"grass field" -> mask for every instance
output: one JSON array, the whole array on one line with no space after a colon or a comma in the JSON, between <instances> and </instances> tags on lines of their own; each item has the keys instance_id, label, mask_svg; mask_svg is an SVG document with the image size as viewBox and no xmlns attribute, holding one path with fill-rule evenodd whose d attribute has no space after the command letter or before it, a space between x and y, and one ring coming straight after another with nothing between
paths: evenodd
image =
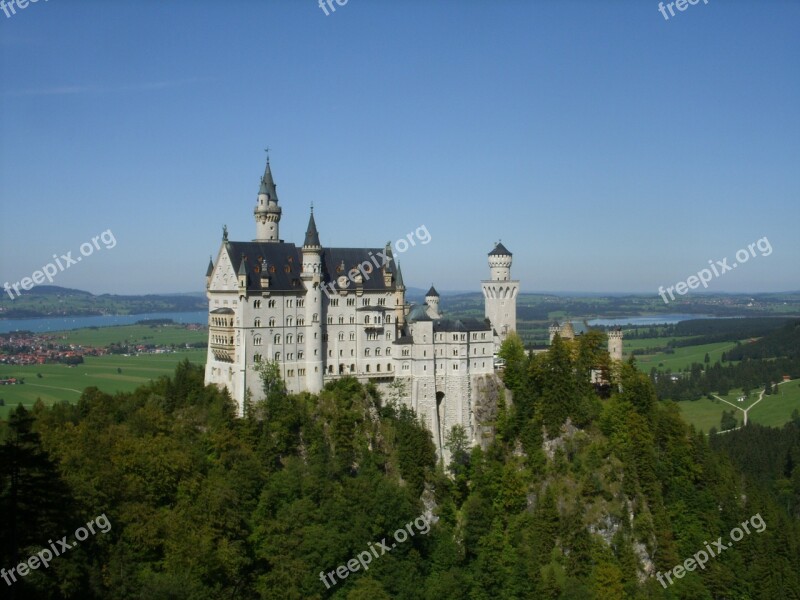
<instances>
[{"instance_id":1,"label":"grass field","mask_svg":"<svg viewBox=\"0 0 800 600\"><path fill-rule=\"evenodd\" d=\"M695 401L682 401L677 403L680 409L681 414L685 421L693 425L699 431L701 430L707 433L714 426L718 431L721 426L721 417L724 410L729 411L733 408L718 400L712 400L705 398ZM737 426L741 426L743 419L743 413L737 410L734 415L737 420Z\"/></svg>"},{"instance_id":2,"label":"grass field","mask_svg":"<svg viewBox=\"0 0 800 600\"><path fill-rule=\"evenodd\" d=\"M767 426L780 427L791 419L791 415L794 410L800 411L800 382L796 380L779 385L777 394L767 396L749 412L748 421Z\"/></svg>"},{"instance_id":3,"label":"grass field","mask_svg":"<svg viewBox=\"0 0 800 600\"><path fill-rule=\"evenodd\" d=\"M658 354L636 356L637 365L644 372L649 372L654 367L664 370L670 369L674 372L690 367L693 362L703 364L706 352L708 353L712 365L721 358L722 353L732 349L736 346L736 342L720 342L693 346L676 347L674 354L656 353ZM650 342L639 347L664 345L666 338L648 338L634 341L639 342Z\"/></svg>"},{"instance_id":4,"label":"grass field","mask_svg":"<svg viewBox=\"0 0 800 600\"><path fill-rule=\"evenodd\" d=\"M759 396L760 390L753 391L744 402L738 403L737 398L742 395L740 390L733 390L727 395L720 397L743 409L756 405L748 412L748 422L756 423L766 426L781 427L791 419L792 412L796 410L800 411L800 381L795 380L778 386L778 393L770 396L765 395L763 400L755 404ZM734 410L732 406L718 400L711 400L705 398L695 401L683 401L677 403L684 419L695 426L697 430L709 431L712 426L720 430L722 411ZM739 427L743 424L744 413L740 410L735 410L735 416Z\"/></svg>"},{"instance_id":5,"label":"grass field","mask_svg":"<svg viewBox=\"0 0 800 600\"><path fill-rule=\"evenodd\" d=\"M95 386L104 392L130 391L159 376L172 374L177 364L185 358L195 363L205 364L206 349L183 350L168 354L147 354L136 356L110 355L95 357L86 357L84 363L73 367L57 364L22 366L0 366L0 374L5 377L25 378L25 385L0 386L0 396L5 402L5 406L0 406L0 418L5 419L10 409L21 403L28 408L39 398L48 405L61 400L76 401L85 387ZM38 372L43 378L37 377Z\"/></svg>"},{"instance_id":6,"label":"grass field","mask_svg":"<svg viewBox=\"0 0 800 600\"><path fill-rule=\"evenodd\" d=\"M174 325L133 325L78 329L54 333L60 343L97 347L104 347L114 343L143 344L170 345L172 344L183 345L187 343L206 342L208 335L207 330L188 330L184 326L172 324Z\"/></svg>"}]
</instances>

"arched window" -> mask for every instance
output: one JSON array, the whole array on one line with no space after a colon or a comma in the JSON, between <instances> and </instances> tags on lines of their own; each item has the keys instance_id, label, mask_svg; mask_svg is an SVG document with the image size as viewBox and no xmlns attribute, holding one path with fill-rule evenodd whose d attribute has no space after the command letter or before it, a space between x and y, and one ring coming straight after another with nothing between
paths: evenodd
<instances>
[{"instance_id":1,"label":"arched window","mask_svg":"<svg viewBox=\"0 0 800 600\"><path fill-rule=\"evenodd\" d=\"M253 307L257 309L260 308L261 308L261 300L254 300Z\"/></svg>"},{"instance_id":2,"label":"arched window","mask_svg":"<svg viewBox=\"0 0 800 600\"><path fill-rule=\"evenodd\" d=\"M315 312L312 316L312 323L314 323L318 322L318 314L316 313Z\"/></svg>"},{"instance_id":3,"label":"arched window","mask_svg":"<svg viewBox=\"0 0 800 600\"><path fill-rule=\"evenodd\" d=\"M286 342L287 344L291 344L293 341L293 335L291 334L287 334L286 337Z\"/></svg>"},{"instance_id":4,"label":"arched window","mask_svg":"<svg viewBox=\"0 0 800 600\"><path fill-rule=\"evenodd\" d=\"M281 343L281 336L280 334L276 334L274 337L274 344L276 344L276 345Z\"/></svg>"},{"instance_id":5,"label":"arched window","mask_svg":"<svg viewBox=\"0 0 800 600\"><path fill-rule=\"evenodd\" d=\"M338 335L338 340L340 341L344 341L344 333L342 332L341 331Z\"/></svg>"},{"instance_id":6,"label":"arched window","mask_svg":"<svg viewBox=\"0 0 800 600\"><path fill-rule=\"evenodd\" d=\"M279 352L275 352L274 358L275 356L275 361L279 361L281 357L281 353Z\"/></svg>"},{"instance_id":7,"label":"arched window","mask_svg":"<svg viewBox=\"0 0 800 600\"><path fill-rule=\"evenodd\" d=\"M381 350L380 348L376 348L375 350L375 354L376 356L380 356L381 354Z\"/></svg>"},{"instance_id":8,"label":"arched window","mask_svg":"<svg viewBox=\"0 0 800 600\"><path fill-rule=\"evenodd\" d=\"M365 356L370 356L370 350L369 348L365 348Z\"/></svg>"},{"instance_id":9,"label":"arched window","mask_svg":"<svg viewBox=\"0 0 800 600\"><path fill-rule=\"evenodd\" d=\"M338 322L340 324L344 324L344 316L339 315Z\"/></svg>"},{"instance_id":10,"label":"arched window","mask_svg":"<svg viewBox=\"0 0 800 600\"><path fill-rule=\"evenodd\" d=\"M386 315L385 320L386 323L389 324L391 323L391 315Z\"/></svg>"},{"instance_id":11,"label":"arched window","mask_svg":"<svg viewBox=\"0 0 800 600\"><path fill-rule=\"evenodd\" d=\"M292 316L288 316L286 320L287 326L292 326L294 321L294 320Z\"/></svg>"},{"instance_id":12,"label":"arched window","mask_svg":"<svg viewBox=\"0 0 800 600\"><path fill-rule=\"evenodd\" d=\"M387 346L385 354L388 356L391 355L391 348Z\"/></svg>"},{"instance_id":13,"label":"arched window","mask_svg":"<svg viewBox=\"0 0 800 600\"><path fill-rule=\"evenodd\" d=\"M255 318L254 321L254 327L258 328L261 327L261 319L259 318Z\"/></svg>"},{"instance_id":14,"label":"arched window","mask_svg":"<svg viewBox=\"0 0 800 600\"><path fill-rule=\"evenodd\" d=\"M297 322L297 326L304 326L304 317L298 317Z\"/></svg>"},{"instance_id":15,"label":"arched window","mask_svg":"<svg viewBox=\"0 0 800 600\"><path fill-rule=\"evenodd\" d=\"M274 308L276 303L274 299L272 299L268 301L268 307L270 308Z\"/></svg>"},{"instance_id":16,"label":"arched window","mask_svg":"<svg viewBox=\"0 0 800 600\"><path fill-rule=\"evenodd\" d=\"M260 363L262 359L262 358L261 354L256 353L255 355L254 353L254 362L256 363Z\"/></svg>"},{"instance_id":17,"label":"arched window","mask_svg":"<svg viewBox=\"0 0 800 600\"><path fill-rule=\"evenodd\" d=\"M366 315L364 319L364 323L367 324L371 323L370 322L370 316L368 315Z\"/></svg>"},{"instance_id":18,"label":"arched window","mask_svg":"<svg viewBox=\"0 0 800 600\"><path fill-rule=\"evenodd\" d=\"M261 345L262 341L262 339L260 335L258 335L254 337L254 345Z\"/></svg>"},{"instance_id":19,"label":"arched window","mask_svg":"<svg viewBox=\"0 0 800 600\"><path fill-rule=\"evenodd\" d=\"M300 344L304 342L304 334L300 333L302 334L298 334L298 344Z\"/></svg>"},{"instance_id":20,"label":"arched window","mask_svg":"<svg viewBox=\"0 0 800 600\"><path fill-rule=\"evenodd\" d=\"M269 320L269 327L274 327L276 321L274 317L271 317Z\"/></svg>"}]
</instances>

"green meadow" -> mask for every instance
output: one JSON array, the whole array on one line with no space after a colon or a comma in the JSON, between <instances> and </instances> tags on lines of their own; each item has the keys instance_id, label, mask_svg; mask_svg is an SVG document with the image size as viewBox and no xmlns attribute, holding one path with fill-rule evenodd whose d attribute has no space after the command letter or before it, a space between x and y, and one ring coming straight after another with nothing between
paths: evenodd
<instances>
[{"instance_id":1,"label":"green meadow","mask_svg":"<svg viewBox=\"0 0 800 600\"><path fill-rule=\"evenodd\" d=\"M709 354L711 365L721 359L722 354L736 347L736 342L718 342L716 343L678 347L674 349L674 353L669 354L661 352L650 355L636 355L637 366L643 371L649 373L654 366L663 371L669 369L675 372L689 368L692 363L704 363L705 353ZM633 340L624 343L624 349L626 353L635 348L640 348L664 346L670 338L646 338L639 340ZM628 345L632 342L636 342L636 345Z\"/></svg>"},{"instance_id":2,"label":"green meadow","mask_svg":"<svg viewBox=\"0 0 800 600\"><path fill-rule=\"evenodd\" d=\"M0 376L5 377L25 378L25 384L9 386L0 386L0 397L4 400L5 406L0 406L0 418L6 419L10 408L15 407L20 403L29 408L39 399L48 404L63 400L76 401L85 387L94 386L107 393L132 391L139 386L163 375L171 375L178 363L184 359L200 364L205 364L206 349L186 349L167 354L145 354L137 356L109 355L97 357L87 356L83 364L72 366L53 364L22 366L10 365L0 365Z\"/></svg>"},{"instance_id":3,"label":"green meadow","mask_svg":"<svg viewBox=\"0 0 800 600\"><path fill-rule=\"evenodd\" d=\"M182 345L200 342L207 342L208 330L189 330L182 326L174 325L133 325L86 328L53 333L59 343L98 347L105 347L113 343L142 344L169 345Z\"/></svg>"}]
</instances>

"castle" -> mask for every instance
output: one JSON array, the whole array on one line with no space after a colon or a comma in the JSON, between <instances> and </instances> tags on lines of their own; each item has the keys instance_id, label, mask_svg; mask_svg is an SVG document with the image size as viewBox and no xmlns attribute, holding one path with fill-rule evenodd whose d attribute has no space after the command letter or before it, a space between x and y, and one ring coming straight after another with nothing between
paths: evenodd
<instances>
[{"instance_id":1,"label":"castle","mask_svg":"<svg viewBox=\"0 0 800 600\"><path fill-rule=\"evenodd\" d=\"M455 424L463 426L471 443L477 443L481 432L475 414L481 395L494 378L496 352L507 335L516 329L516 302L520 282L511 279L512 254L499 242L488 255L490 278L481 282L485 303L485 319L445 319L439 309L439 295L432 285L421 305L407 304L401 268L394 258L391 246L364 248L322 246L312 209L302 247L279 239L279 226L282 213L268 158L255 205L256 238L249 242L229 241L226 227L216 261L210 261L205 279L209 306L209 341L205 383L227 388L243 416L248 394L254 401L264 397L256 366L262 360L275 360L289 392L319 392L327 382L349 375L363 382L371 382L413 408L431 430L441 456L447 434Z\"/></svg>"}]
</instances>

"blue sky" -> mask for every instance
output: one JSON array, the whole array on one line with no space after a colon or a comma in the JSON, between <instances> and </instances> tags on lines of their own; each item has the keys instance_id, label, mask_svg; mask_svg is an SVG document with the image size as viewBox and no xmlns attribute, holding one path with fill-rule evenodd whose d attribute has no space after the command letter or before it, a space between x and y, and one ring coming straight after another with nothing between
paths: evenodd
<instances>
[{"instance_id":1,"label":"blue sky","mask_svg":"<svg viewBox=\"0 0 800 600\"><path fill-rule=\"evenodd\" d=\"M774 250L709 283L710 292L800 290L800 35L800 3L787 1L703 0L665 22L653 0L454 1L350 0L327 17L314 0L207 2L39 0L8 18L0 11L0 283L18 281L51 260L110 229L117 241L56 276L54 284L105 294L202 291L208 257L218 251L223 223L233 239L251 240L256 233L252 213L268 145L283 212L281 237L301 244L311 201L324 246L380 246L426 226L432 240L400 255L407 286L476 291L488 272L485 256L499 238L514 254L513 274L525 291L646 292L678 282L766 236Z\"/></svg>"}]
</instances>

